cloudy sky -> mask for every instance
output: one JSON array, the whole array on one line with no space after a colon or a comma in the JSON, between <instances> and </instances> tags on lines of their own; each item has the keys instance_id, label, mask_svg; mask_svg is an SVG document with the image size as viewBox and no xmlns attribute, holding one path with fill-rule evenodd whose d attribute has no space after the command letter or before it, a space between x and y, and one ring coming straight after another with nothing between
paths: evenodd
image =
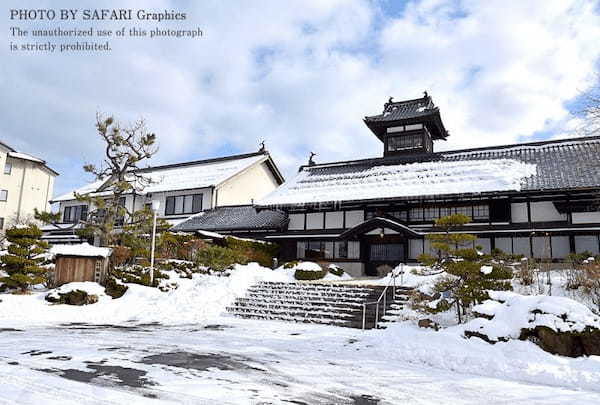
<instances>
[{"instance_id":1,"label":"cloudy sky","mask_svg":"<svg viewBox=\"0 0 600 405\"><path fill-rule=\"evenodd\" d=\"M382 146L361 121L365 115L379 114L387 98L417 98L426 89L440 108L451 138L435 146L442 150L574 136L581 95L596 85L600 64L600 6L597 0L573 0L399 1L390 0L256 1L208 0L198 1L118 1L118 7L157 11L172 10L188 13L185 23L96 22L92 25L112 29L123 27L201 28L205 35L200 39L150 39L129 38L112 40L112 53L9 53L9 42L24 42L5 36L0 65L0 140L19 150L43 157L60 174L54 192L60 194L91 179L80 170L83 163L100 161L102 150L94 125L96 111L113 115L124 124L142 116L157 135L160 149L151 164L168 163L255 151L262 139L287 178L315 151L320 162L382 155ZM10 21L10 8L24 7L24 1L3 1L2 32L8 33L11 26L26 28L89 28L91 22ZM85 1L28 1L27 7L94 9L116 7L117 2Z\"/></svg>"}]
</instances>

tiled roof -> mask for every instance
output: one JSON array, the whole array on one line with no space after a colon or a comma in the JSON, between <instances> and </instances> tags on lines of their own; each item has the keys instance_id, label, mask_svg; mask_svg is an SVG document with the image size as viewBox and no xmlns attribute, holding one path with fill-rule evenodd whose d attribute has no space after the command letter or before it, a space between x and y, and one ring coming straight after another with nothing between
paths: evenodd
<instances>
[{"instance_id":1,"label":"tiled roof","mask_svg":"<svg viewBox=\"0 0 600 405\"><path fill-rule=\"evenodd\" d=\"M551 141L491 148L474 149L463 151L446 152L442 154L444 161L463 161L501 159L514 159L522 162L536 164L538 174L524 179L522 190L542 190L563 189L600 188L600 137L588 137L568 140Z\"/></svg>"},{"instance_id":2,"label":"tiled roof","mask_svg":"<svg viewBox=\"0 0 600 405\"><path fill-rule=\"evenodd\" d=\"M187 232L200 230L215 231L256 230L278 230L284 227L287 221L287 215L281 211L267 210L257 211L252 205L243 205L241 206L225 206L205 211L186 220L172 228L173 231L180 231Z\"/></svg>"},{"instance_id":3,"label":"tiled roof","mask_svg":"<svg viewBox=\"0 0 600 405\"><path fill-rule=\"evenodd\" d=\"M365 117L365 121L395 121L430 115L437 110L430 96L425 96L425 97L417 99L386 103L386 106L382 114Z\"/></svg>"},{"instance_id":4,"label":"tiled roof","mask_svg":"<svg viewBox=\"0 0 600 405\"><path fill-rule=\"evenodd\" d=\"M384 158L332 163L303 167L295 178L289 181L259 202L258 206L278 206L345 201L374 200L400 198L510 191L600 188L600 136L567 140L542 142L446 152L415 158Z\"/></svg>"}]
</instances>

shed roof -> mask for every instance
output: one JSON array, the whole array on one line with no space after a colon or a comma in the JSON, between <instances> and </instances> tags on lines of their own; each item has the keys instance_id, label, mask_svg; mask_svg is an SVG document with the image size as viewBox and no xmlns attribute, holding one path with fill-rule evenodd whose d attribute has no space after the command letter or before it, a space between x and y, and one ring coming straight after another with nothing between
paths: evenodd
<instances>
[{"instance_id":1,"label":"shed roof","mask_svg":"<svg viewBox=\"0 0 600 405\"><path fill-rule=\"evenodd\" d=\"M68 256L91 257L101 257L105 258L110 256L112 252L112 249L103 247L97 247L90 245L87 243L83 243L81 244L59 245L55 245L50 249L50 253L56 256Z\"/></svg>"}]
</instances>

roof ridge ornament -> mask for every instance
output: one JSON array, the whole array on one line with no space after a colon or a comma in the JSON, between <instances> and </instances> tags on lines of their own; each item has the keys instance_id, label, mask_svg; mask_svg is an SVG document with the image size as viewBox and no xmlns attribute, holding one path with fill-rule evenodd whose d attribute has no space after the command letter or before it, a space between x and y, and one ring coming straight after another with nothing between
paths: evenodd
<instances>
[{"instance_id":1,"label":"roof ridge ornament","mask_svg":"<svg viewBox=\"0 0 600 405\"><path fill-rule=\"evenodd\" d=\"M263 139L259 144L259 152L265 152L266 150L265 142Z\"/></svg>"},{"instance_id":2,"label":"roof ridge ornament","mask_svg":"<svg viewBox=\"0 0 600 405\"><path fill-rule=\"evenodd\" d=\"M393 103L393 96L390 96L388 100L384 105L383 113L385 113L385 112L389 106Z\"/></svg>"},{"instance_id":3,"label":"roof ridge ornament","mask_svg":"<svg viewBox=\"0 0 600 405\"><path fill-rule=\"evenodd\" d=\"M313 159L317 154L311 151L310 154L308 162L308 166L312 166L316 165L315 161Z\"/></svg>"}]
</instances>

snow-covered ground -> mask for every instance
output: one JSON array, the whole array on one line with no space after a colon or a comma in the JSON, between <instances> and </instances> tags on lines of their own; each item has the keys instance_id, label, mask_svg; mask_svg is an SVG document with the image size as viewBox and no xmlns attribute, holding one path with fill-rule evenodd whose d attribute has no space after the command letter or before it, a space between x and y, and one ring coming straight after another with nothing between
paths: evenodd
<instances>
[{"instance_id":1,"label":"snow-covered ground","mask_svg":"<svg viewBox=\"0 0 600 405\"><path fill-rule=\"evenodd\" d=\"M397 324L384 331L364 331L324 326L267 321L252 321L223 317L199 324L172 326L150 325L92 326L85 323L0 331L0 402L59 404L104 403L285 404L429 404L452 403L459 404L492 403L562 404L571 401L588 404L600 402L600 358L570 359L553 356L526 342L501 343L493 346L476 339L465 340L453 333L424 331L408 324Z\"/></svg>"},{"instance_id":2,"label":"snow-covered ground","mask_svg":"<svg viewBox=\"0 0 600 405\"><path fill-rule=\"evenodd\" d=\"M479 339L463 339L461 326L450 327L439 332L417 328L414 321L391 323L387 329L365 331L327 326L238 319L225 315L224 308L251 285L260 280L291 281L289 275L253 264L239 267L228 278L195 274L193 279L178 279L179 288L166 292L135 285L119 300L104 296L94 283L66 286L62 289L81 288L100 294L99 303L82 307L50 305L43 300L44 293L38 292L25 296L2 294L0 300L0 403L47 404L117 403L298 404L373 404L508 403L555 404L576 401L582 403L600 403L600 357L571 359L546 353L531 342L513 341L491 345ZM436 276L419 276L407 271L403 276L403 283L426 289ZM389 279L368 281L384 285Z\"/></svg>"}]
</instances>

